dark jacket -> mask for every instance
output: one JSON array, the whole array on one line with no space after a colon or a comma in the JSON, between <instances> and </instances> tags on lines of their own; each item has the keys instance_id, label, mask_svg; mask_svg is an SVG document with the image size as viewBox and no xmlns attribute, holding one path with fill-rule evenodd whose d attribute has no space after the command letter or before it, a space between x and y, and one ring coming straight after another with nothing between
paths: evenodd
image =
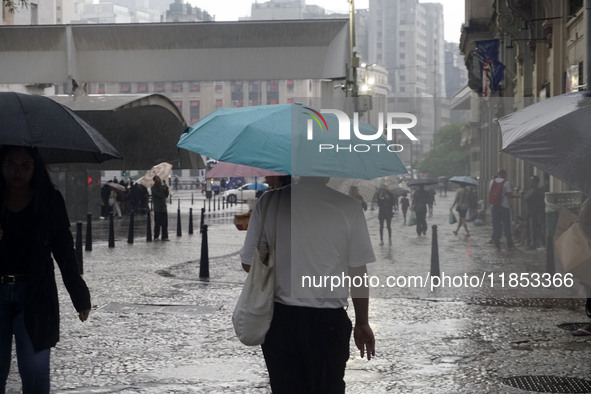
<instances>
[{"instance_id":1,"label":"dark jacket","mask_svg":"<svg viewBox=\"0 0 591 394\"><path fill-rule=\"evenodd\" d=\"M162 183L161 185L154 184L151 189L153 206L154 212L167 212L166 199L169 195L169 190L166 184Z\"/></svg>"},{"instance_id":2,"label":"dark jacket","mask_svg":"<svg viewBox=\"0 0 591 394\"><path fill-rule=\"evenodd\" d=\"M37 218L38 222L36 234L31 238L33 243L27 264L27 290L24 317L27 330L34 347L37 351L55 346L59 339L59 304L52 255L60 269L63 281L76 310L80 312L91 308L90 294L87 285L80 275L75 253L72 235L70 229L70 225L63 197L59 191L55 190L46 205L46 209Z\"/></svg>"},{"instance_id":3,"label":"dark jacket","mask_svg":"<svg viewBox=\"0 0 591 394\"><path fill-rule=\"evenodd\" d=\"M393 194L388 191L377 192L377 203L379 208L378 215L379 218L391 218L393 215L393 207L395 204L395 198Z\"/></svg>"}]
</instances>

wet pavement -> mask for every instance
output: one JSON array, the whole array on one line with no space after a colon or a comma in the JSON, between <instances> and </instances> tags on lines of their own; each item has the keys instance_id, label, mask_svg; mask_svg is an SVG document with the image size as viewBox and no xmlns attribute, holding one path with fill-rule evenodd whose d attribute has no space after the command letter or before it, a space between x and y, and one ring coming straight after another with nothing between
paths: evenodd
<instances>
[{"instance_id":1,"label":"wet pavement","mask_svg":"<svg viewBox=\"0 0 591 394\"><path fill-rule=\"evenodd\" d=\"M191 206L191 191L176 192L169 208L169 242L146 242L146 218L142 215L135 218L134 244L128 244L129 217L114 221L116 247L108 248L107 235L108 221L93 220L93 248L84 252L84 275L92 294L93 310L87 323L80 322L59 279L62 320L61 340L52 353L52 393L269 393L268 379L260 347L245 347L235 338L230 317L246 274L240 268L238 253L246 234L233 227L233 214L247 211L245 204L215 211L207 209L205 219L208 226L209 281L200 280L201 237L199 227L203 195L196 192ZM573 337L567 329L587 321L582 298L546 298L506 289L477 288L472 284L429 291L411 286L403 287L375 286L370 304L370 321L376 336L376 357L370 361L361 359L353 342L346 372L347 393L520 393L515 376L540 382L543 377L565 378L567 383L577 383L576 379L590 380L591 337ZM417 237L414 227L403 226L400 213L393 218L393 244L380 245L377 211L368 210L366 216L378 261L369 266L370 273L384 281L388 276L431 275L432 225L438 225L439 270L458 277L464 274L481 278L493 273L530 272L545 267L545 251L496 252L488 243L491 226L470 227L470 238L452 235L455 225L446 224L453 194L438 199L427 237ZM20 385L15 361L6 392L19 392ZM546 392L576 392L569 386L545 383ZM180 199L182 235L176 236L178 198ZM188 210L193 207L194 235L188 235ZM591 392L583 381L581 392Z\"/></svg>"}]
</instances>

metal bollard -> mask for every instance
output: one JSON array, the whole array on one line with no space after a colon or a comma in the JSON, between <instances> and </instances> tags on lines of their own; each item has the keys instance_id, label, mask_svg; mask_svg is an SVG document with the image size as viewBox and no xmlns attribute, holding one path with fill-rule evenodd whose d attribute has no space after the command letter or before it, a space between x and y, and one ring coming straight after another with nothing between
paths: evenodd
<instances>
[{"instance_id":1,"label":"metal bollard","mask_svg":"<svg viewBox=\"0 0 591 394\"><path fill-rule=\"evenodd\" d=\"M191 235L193 234L193 211L191 207L189 210L189 221L188 230L188 234Z\"/></svg>"},{"instance_id":2,"label":"metal bollard","mask_svg":"<svg viewBox=\"0 0 591 394\"><path fill-rule=\"evenodd\" d=\"M182 236L181 221L181 214L180 205L179 203L179 207L177 210L177 237L178 237Z\"/></svg>"},{"instance_id":3,"label":"metal bollard","mask_svg":"<svg viewBox=\"0 0 591 394\"><path fill-rule=\"evenodd\" d=\"M439 277L440 275L439 259L438 246L437 225L432 225L432 241L431 258L431 262L430 275L433 277Z\"/></svg>"},{"instance_id":4,"label":"metal bollard","mask_svg":"<svg viewBox=\"0 0 591 394\"><path fill-rule=\"evenodd\" d=\"M83 274L83 264L82 243L82 223L83 222L79 221L76 224L76 242L75 249L76 257L80 274Z\"/></svg>"},{"instance_id":5,"label":"metal bollard","mask_svg":"<svg viewBox=\"0 0 591 394\"><path fill-rule=\"evenodd\" d=\"M211 199L213 199L213 210L215 213L216 209L216 198L215 196Z\"/></svg>"},{"instance_id":6,"label":"metal bollard","mask_svg":"<svg viewBox=\"0 0 591 394\"><path fill-rule=\"evenodd\" d=\"M201 218L200 229L200 233L202 233L204 224L205 208L202 208L201 211Z\"/></svg>"},{"instance_id":7,"label":"metal bollard","mask_svg":"<svg viewBox=\"0 0 591 394\"><path fill-rule=\"evenodd\" d=\"M147 214L147 221L146 238L146 242L152 242L152 238L151 219L151 213L148 209Z\"/></svg>"},{"instance_id":8,"label":"metal bollard","mask_svg":"<svg viewBox=\"0 0 591 394\"><path fill-rule=\"evenodd\" d=\"M88 213L87 216L86 238L85 250L88 251L92 251L92 213Z\"/></svg>"},{"instance_id":9,"label":"metal bollard","mask_svg":"<svg viewBox=\"0 0 591 394\"><path fill-rule=\"evenodd\" d=\"M200 261L199 276L200 280L209 280L209 268L208 245L207 232L208 226L204 224L202 231L202 235L201 254Z\"/></svg>"},{"instance_id":10,"label":"metal bollard","mask_svg":"<svg viewBox=\"0 0 591 394\"><path fill-rule=\"evenodd\" d=\"M113 213L110 213L109 218L109 228L108 243L108 247L111 248L115 247L114 230L114 217Z\"/></svg>"},{"instance_id":11,"label":"metal bollard","mask_svg":"<svg viewBox=\"0 0 591 394\"><path fill-rule=\"evenodd\" d=\"M195 204L194 203L194 194L192 191L191 196L191 205Z\"/></svg>"},{"instance_id":12,"label":"metal bollard","mask_svg":"<svg viewBox=\"0 0 591 394\"><path fill-rule=\"evenodd\" d=\"M208 212L211 212L211 199L208 199Z\"/></svg>"},{"instance_id":13,"label":"metal bollard","mask_svg":"<svg viewBox=\"0 0 591 394\"><path fill-rule=\"evenodd\" d=\"M130 219L128 233L128 241L127 239L128 244L133 244L134 242L134 212L135 211L131 210L130 215Z\"/></svg>"},{"instance_id":14,"label":"metal bollard","mask_svg":"<svg viewBox=\"0 0 591 394\"><path fill-rule=\"evenodd\" d=\"M220 206L220 202L221 198L219 195L217 200L218 202L218 210L221 210Z\"/></svg>"}]
</instances>

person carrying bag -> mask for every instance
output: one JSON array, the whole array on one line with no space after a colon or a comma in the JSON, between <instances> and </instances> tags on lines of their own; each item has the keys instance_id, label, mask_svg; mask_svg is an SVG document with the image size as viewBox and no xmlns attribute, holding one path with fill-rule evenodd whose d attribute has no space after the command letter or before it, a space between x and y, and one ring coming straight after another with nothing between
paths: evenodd
<instances>
[{"instance_id":1,"label":"person carrying bag","mask_svg":"<svg viewBox=\"0 0 591 394\"><path fill-rule=\"evenodd\" d=\"M254 256L243 288L233 313L232 319L235 332L240 341L247 346L254 346L263 344L273 316L274 302L275 272L275 239L273 238L267 248L261 248L261 240L264 230L265 219L270 205L274 202L276 212L279 205L280 190L267 192L274 194L266 199L262 214L261 227L258 234L257 247L254 252ZM275 213L275 227L277 224L277 212Z\"/></svg>"}]
</instances>

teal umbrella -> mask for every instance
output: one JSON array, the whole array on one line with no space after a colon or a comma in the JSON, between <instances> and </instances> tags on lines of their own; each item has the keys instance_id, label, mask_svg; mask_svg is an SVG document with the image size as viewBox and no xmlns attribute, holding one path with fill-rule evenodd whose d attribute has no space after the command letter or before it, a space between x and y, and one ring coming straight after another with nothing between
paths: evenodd
<instances>
[{"instance_id":1,"label":"teal umbrella","mask_svg":"<svg viewBox=\"0 0 591 394\"><path fill-rule=\"evenodd\" d=\"M395 152L396 146L392 145L372 126L360 121L356 130L354 121L317 109L299 104L285 104L236 108L218 109L190 127L181 135L177 146L222 161L266 169L296 176L325 176L347 178L372 179L383 176L407 173L406 168Z\"/></svg>"}]
</instances>

